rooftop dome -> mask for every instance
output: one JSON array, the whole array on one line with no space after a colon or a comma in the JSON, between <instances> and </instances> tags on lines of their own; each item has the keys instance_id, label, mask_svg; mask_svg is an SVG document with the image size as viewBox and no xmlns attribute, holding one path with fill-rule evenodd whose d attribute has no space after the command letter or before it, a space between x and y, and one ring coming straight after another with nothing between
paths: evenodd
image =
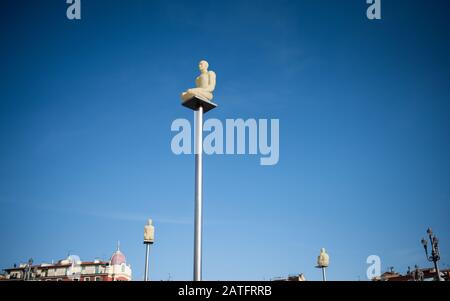
<instances>
[{"instance_id":1,"label":"rooftop dome","mask_svg":"<svg viewBox=\"0 0 450 301\"><path fill-rule=\"evenodd\" d=\"M126 263L126 258L124 254L120 251L120 243L118 243L117 249L114 253L111 258L111 265L121 265L122 263Z\"/></svg>"}]
</instances>

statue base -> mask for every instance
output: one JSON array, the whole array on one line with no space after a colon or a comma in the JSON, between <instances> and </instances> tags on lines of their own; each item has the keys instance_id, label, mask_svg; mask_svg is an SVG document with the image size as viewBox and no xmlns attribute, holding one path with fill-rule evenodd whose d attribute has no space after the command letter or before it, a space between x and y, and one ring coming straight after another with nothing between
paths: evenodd
<instances>
[{"instance_id":1,"label":"statue base","mask_svg":"<svg viewBox=\"0 0 450 301\"><path fill-rule=\"evenodd\" d=\"M200 106L204 107L203 108L203 112L205 113L217 107L217 104L214 103L205 99L203 99L198 97L194 97L182 102L182 105L195 111L197 111Z\"/></svg>"}]
</instances>

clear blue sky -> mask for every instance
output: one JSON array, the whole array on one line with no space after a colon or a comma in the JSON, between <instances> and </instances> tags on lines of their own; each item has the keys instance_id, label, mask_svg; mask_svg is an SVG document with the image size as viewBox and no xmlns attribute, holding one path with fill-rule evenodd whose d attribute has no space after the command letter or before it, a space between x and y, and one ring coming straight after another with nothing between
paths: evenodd
<instances>
[{"instance_id":1,"label":"clear blue sky","mask_svg":"<svg viewBox=\"0 0 450 301\"><path fill-rule=\"evenodd\" d=\"M209 156L204 158L204 278L208 280L259 280L303 272L309 280L320 280L321 274L314 266L320 248L326 247L331 257L328 278L336 280L365 280L368 255L380 255L384 271L389 265L404 273L409 265L427 266L420 241L430 225L441 239L442 266L450 265L450 86L449 1L382 1L382 21L372 22L365 17L366 1L258 1L82 1L82 21L67 21L65 1L8 1L1 4L0 22L0 269L33 257L36 263L64 258L69 251L85 260L109 257L115 249L117 239L133 268L134 279L142 279L144 262L143 227L148 216L155 220L157 242L151 252L151 278L189 280L192 276L194 191L194 161L192 156L174 156L170 150L171 124L175 118L192 118L192 113L179 104L179 93L192 85L199 59L206 58L219 77L215 98L220 108L207 114L207 118L280 118L280 163L271 167L259 166L259 156Z\"/></svg>"}]
</instances>

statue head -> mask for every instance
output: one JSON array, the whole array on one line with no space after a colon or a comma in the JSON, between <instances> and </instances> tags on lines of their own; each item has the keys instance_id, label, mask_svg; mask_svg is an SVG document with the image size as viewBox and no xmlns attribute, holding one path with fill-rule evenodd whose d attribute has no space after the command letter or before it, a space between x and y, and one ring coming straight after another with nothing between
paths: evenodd
<instances>
[{"instance_id":1,"label":"statue head","mask_svg":"<svg viewBox=\"0 0 450 301\"><path fill-rule=\"evenodd\" d=\"M207 72L209 67L209 63L205 60L203 60L199 62L199 70L202 72Z\"/></svg>"}]
</instances>

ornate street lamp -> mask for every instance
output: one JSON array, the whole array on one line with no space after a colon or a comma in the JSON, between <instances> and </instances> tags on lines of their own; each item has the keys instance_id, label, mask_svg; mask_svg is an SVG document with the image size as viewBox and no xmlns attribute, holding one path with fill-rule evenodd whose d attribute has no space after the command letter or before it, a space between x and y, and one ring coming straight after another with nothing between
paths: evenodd
<instances>
[{"instance_id":1,"label":"ornate street lamp","mask_svg":"<svg viewBox=\"0 0 450 301\"><path fill-rule=\"evenodd\" d=\"M424 248L427 260L434 263L435 268L437 276L436 281L443 281L442 276L441 278L440 273L438 265L438 261L440 260L439 245L439 241L435 234L434 236L431 228L428 228L427 233L428 234L431 245L431 256L429 256L428 251L428 244L427 240L423 238L421 242Z\"/></svg>"}]
</instances>

